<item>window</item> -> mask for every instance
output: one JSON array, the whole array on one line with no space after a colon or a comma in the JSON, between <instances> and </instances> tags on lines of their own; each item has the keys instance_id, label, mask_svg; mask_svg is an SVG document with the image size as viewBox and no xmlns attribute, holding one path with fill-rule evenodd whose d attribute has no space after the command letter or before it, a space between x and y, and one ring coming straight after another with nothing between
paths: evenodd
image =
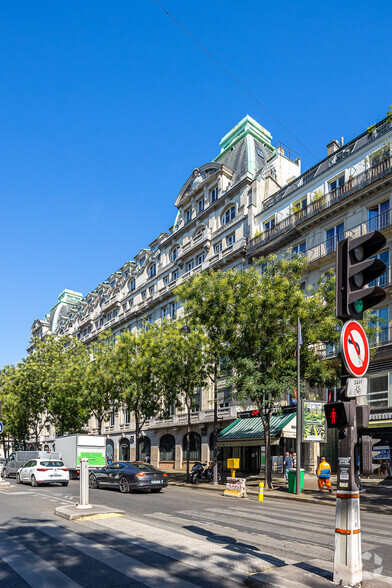
<instances>
[{"instance_id":1,"label":"window","mask_svg":"<svg viewBox=\"0 0 392 588\"><path fill-rule=\"evenodd\" d=\"M305 210L307 207L307 197L304 198L297 201L292 204L292 211L294 214L298 213L302 210Z\"/></svg>"},{"instance_id":2,"label":"window","mask_svg":"<svg viewBox=\"0 0 392 588\"><path fill-rule=\"evenodd\" d=\"M234 233L226 237L226 246L228 247L234 244L235 242L235 235Z\"/></svg>"},{"instance_id":3,"label":"window","mask_svg":"<svg viewBox=\"0 0 392 588\"><path fill-rule=\"evenodd\" d=\"M129 307L132 307L134 304L134 300L133 298L129 300Z\"/></svg>"},{"instance_id":4,"label":"window","mask_svg":"<svg viewBox=\"0 0 392 588\"><path fill-rule=\"evenodd\" d=\"M225 408L230 406L230 388L222 390L218 390L217 394L218 406L220 408Z\"/></svg>"},{"instance_id":5,"label":"window","mask_svg":"<svg viewBox=\"0 0 392 588\"><path fill-rule=\"evenodd\" d=\"M202 254L198 255L196 259L196 264L197 266L200 265L204 262L205 258L205 254L203 252Z\"/></svg>"},{"instance_id":6,"label":"window","mask_svg":"<svg viewBox=\"0 0 392 588\"><path fill-rule=\"evenodd\" d=\"M179 274L178 270L176 270L172 272L171 276L171 280L172 282L177 280L179 275Z\"/></svg>"},{"instance_id":7,"label":"window","mask_svg":"<svg viewBox=\"0 0 392 588\"><path fill-rule=\"evenodd\" d=\"M194 261L192 260L188 262L187 262L186 266L186 270L187 272L192 270L194 266Z\"/></svg>"},{"instance_id":8,"label":"window","mask_svg":"<svg viewBox=\"0 0 392 588\"><path fill-rule=\"evenodd\" d=\"M127 303L125 303L122 305L123 311L124 312L126 312L127 308Z\"/></svg>"},{"instance_id":9,"label":"window","mask_svg":"<svg viewBox=\"0 0 392 588\"><path fill-rule=\"evenodd\" d=\"M192 217L192 209L190 208L185 211L185 222L188 223L191 221Z\"/></svg>"},{"instance_id":10,"label":"window","mask_svg":"<svg viewBox=\"0 0 392 588\"><path fill-rule=\"evenodd\" d=\"M134 278L132 278L129 282L129 289L130 291L134 291L136 286L136 283Z\"/></svg>"},{"instance_id":11,"label":"window","mask_svg":"<svg viewBox=\"0 0 392 588\"><path fill-rule=\"evenodd\" d=\"M204 232L204 228L197 231L197 232L194 237L193 239L194 241L198 240L202 237Z\"/></svg>"},{"instance_id":12,"label":"window","mask_svg":"<svg viewBox=\"0 0 392 588\"><path fill-rule=\"evenodd\" d=\"M375 258L379 259L385 263L386 267L386 271L380 276L376 279L372 281L369 283L369 287L377 286L384 287L389 284L390 280L389 279L389 250L386 250L375 256Z\"/></svg>"},{"instance_id":13,"label":"window","mask_svg":"<svg viewBox=\"0 0 392 588\"><path fill-rule=\"evenodd\" d=\"M373 377L368 375L368 383L367 402L371 410L372 409L377 409L388 408L389 404L389 387L388 382L389 378L388 373L387 373Z\"/></svg>"},{"instance_id":14,"label":"window","mask_svg":"<svg viewBox=\"0 0 392 588\"><path fill-rule=\"evenodd\" d=\"M110 287L113 288L114 288L116 282L115 281L114 279L111 283L110 281Z\"/></svg>"},{"instance_id":15,"label":"window","mask_svg":"<svg viewBox=\"0 0 392 588\"><path fill-rule=\"evenodd\" d=\"M172 302L170 305L170 317L173 319L175 319L177 314L177 302Z\"/></svg>"},{"instance_id":16,"label":"window","mask_svg":"<svg viewBox=\"0 0 392 588\"><path fill-rule=\"evenodd\" d=\"M205 203L204 198L203 198L197 202L198 213L200 213L205 210L204 209Z\"/></svg>"},{"instance_id":17,"label":"window","mask_svg":"<svg viewBox=\"0 0 392 588\"><path fill-rule=\"evenodd\" d=\"M151 297L154 293L154 288L156 287L152 286L150 287L149 288L149 296Z\"/></svg>"},{"instance_id":18,"label":"window","mask_svg":"<svg viewBox=\"0 0 392 588\"><path fill-rule=\"evenodd\" d=\"M125 424L129 424L130 422L130 413L129 409L124 409L124 422Z\"/></svg>"},{"instance_id":19,"label":"window","mask_svg":"<svg viewBox=\"0 0 392 588\"><path fill-rule=\"evenodd\" d=\"M148 275L150 279L156 275L156 265L155 263L151 265L148 270Z\"/></svg>"},{"instance_id":20,"label":"window","mask_svg":"<svg viewBox=\"0 0 392 588\"><path fill-rule=\"evenodd\" d=\"M214 245L214 253L216 254L222 251L222 242L220 242Z\"/></svg>"},{"instance_id":21,"label":"window","mask_svg":"<svg viewBox=\"0 0 392 588\"><path fill-rule=\"evenodd\" d=\"M201 399L202 389L201 387L197 387L194 395L195 411L199 411L201 408Z\"/></svg>"},{"instance_id":22,"label":"window","mask_svg":"<svg viewBox=\"0 0 392 588\"><path fill-rule=\"evenodd\" d=\"M263 224L263 228L265 232L272 230L275 226L275 217L271 217L271 218L264 222Z\"/></svg>"},{"instance_id":23,"label":"window","mask_svg":"<svg viewBox=\"0 0 392 588\"><path fill-rule=\"evenodd\" d=\"M389 314L388 307L385 307L371 311L371 315L375 316L378 320L373 321L373 325L377 328L379 332L371 337L371 343L379 345L385 344L389 342Z\"/></svg>"},{"instance_id":24,"label":"window","mask_svg":"<svg viewBox=\"0 0 392 588\"><path fill-rule=\"evenodd\" d=\"M216 186L210 190L210 201L211 203L216 201L218 198L218 187Z\"/></svg>"},{"instance_id":25,"label":"window","mask_svg":"<svg viewBox=\"0 0 392 588\"><path fill-rule=\"evenodd\" d=\"M114 409L113 409L110 415L110 426L114 426L115 422L115 413Z\"/></svg>"},{"instance_id":26,"label":"window","mask_svg":"<svg viewBox=\"0 0 392 588\"><path fill-rule=\"evenodd\" d=\"M226 210L226 211L222 216L222 225L224 225L228 223L235 218L236 214L236 208L235 206L231 206L230 208Z\"/></svg>"},{"instance_id":27,"label":"window","mask_svg":"<svg viewBox=\"0 0 392 588\"><path fill-rule=\"evenodd\" d=\"M344 222L337 225L326 231L326 235L327 239L326 244L326 254L330 253L336 250L336 244L344 238Z\"/></svg>"},{"instance_id":28,"label":"window","mask_svg":"<svg viewBox=\"0 0 392 588\"><path fill-rule=\"evenodd\" d=\"M159 446L160 454L160 461L175 461L175 440L174 436L170 434L165 434L160 440Z\"/></svg>"},{"instance_id":29,"label":"window","mask_svg":"<svg viewBox=\"0 0 392 588\"><path fill-rule=\"evenodd\" d=\"M143 291L141 294L142 301L145 301L147 296L146 291Z\"/></svg>"},{"instance_id":30,"label":"window","mask_svg":"<svg viewBox=\"0 0 392 588\"><path fill-rule=\"evenodd\" d=\"M306 251L306 243L305 241L303 242L298 244L292 248L292 256L298 256L304 254Z\"/></svg>"},{"instance_id":31,"label":"window","mask_svg":"<svg viewBox=\"0 0 392 588\"><path fill-rule=\"evenodd\" d=\"M330 192L334 192L334 196L340 194L341 190L341 188L344 184L344 175L340 176L340 177L329 183L329 190Z\"/></svg>"},{"instance_id":32,"label":"window","mask_svg":"<svg viewBox=\"0 0 392 588\"><path fill-rule=\"evenodd\" d=\"M390 208L390 204L389 199L375 206L368 210L368 231L379 230L384 228L390 224L389 217Z\"/></svg>"},{"instance_id":33,"label":"window","mask_svg":"<svg viewBox=\"0 0 392 588\"><path fill-rule=\"evenodd\" d=\"M190 450L189 455L190 461L201 461L201 437L199 433L191 431L190 434L190 439L189 446ZM183 459L187 461L187 435L184 435L183 440Z\"/></svg>"},{"instance_id":34,"label":"window","mask_svg":"<svg viewBox=\"0 0 392 588\"><path fill-rule=\"evenodd\" d=\"M165 307L161 309L161 319L164 320L166 319L168 315L168 311L167 307Z\"/></svg>"},{"instance_id":35,"label":"window","mask_svg":"<svg viewBox=\"0 0 392 588\"><path fill-rule=\"evenodd\" d=\"M170 256L170 260L173 261L175 261L177 259L179 252L179 247L175 247L171 252Z\"/></svg>"},{"instance_id":36,"label":"window","mask_svg":"<svg viewBox=\"0 0 392 588\"><path fill-rule=\"evenodd\" d=\"M164 286L167 286L169 282L169 276L165 276L167 277L164 277L163 282Z\"/></svg>"},{"instance_id":37,"label":"window","mask_svg":"<svg viewBox=\"0 0 392 588\"><path fill-rule=\"evenodd\" d=\"M104 316L103 318L100 319L100 326L102 326L104 324L105 320Z\"/></svg>"}]
</instances>

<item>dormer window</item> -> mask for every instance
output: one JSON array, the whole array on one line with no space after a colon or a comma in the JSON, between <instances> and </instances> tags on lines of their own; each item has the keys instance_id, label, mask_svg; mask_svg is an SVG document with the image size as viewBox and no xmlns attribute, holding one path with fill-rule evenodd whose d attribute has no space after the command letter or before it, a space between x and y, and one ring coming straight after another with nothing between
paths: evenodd
<instances>
[{"instance_id":1,"label":"dormer window","mask_svg":"<svg viewBox=\"0 0 392 588\"><path fill-rule=\"evenodd\" d=\"M136 282L134 278L132 278L129 283L129 289L130 291L134 291L136 287Z\"/></svg>"},{"instance_id":2,"label":"dormer window","mask_svg":"<svg viewBox=\"0 0 392 588\"><path fill-rule=\"evenodd\" d=\"M110 287L113 288L114 288L114 287L116 283L114 279L111 283L110 281Z\"/></svg>"},{"instance_id":3,"label":"dormer window","mask_svg":"<svg viewBox=\"0 0 392 588\"><path fill-rule=\"evenodd\" d=\"M210 201L211 203L215 202L218 198L218 187L216 186L210 190Z\"/></svg>"},{"instance_id":4,"label":"dormer window","mask_svg":"<svg viewBox=\"0 0 392 588\"><path fill-rule=\"evenodd\" d=\"M185 211L185 222L188 223L191 221L192 217L192 208L190 208Z\"/></svg>"},{"instance_id":5,"label":"dormer window","mask_svg":"<svg viewBox=\"0 0 392 588\"><path fill-rule=\"evenodd\" d=\"M224 225L228 223L235 218L236 214L236 208L235 206L231 206L230 208L226 210L226 212L222 215L221 222L222 220L222 225Z\"/></svg>"},{"instance_id":6,"label":"dormer window","mask_svg":"<svg viewBox=\"0 0 392 588\"><path fill-rule=\"evenodd\" d=\"M156 265L154 262L148 269L148 277L151 278L155 276L156 274Z\"/></svg>"}]
</instances>

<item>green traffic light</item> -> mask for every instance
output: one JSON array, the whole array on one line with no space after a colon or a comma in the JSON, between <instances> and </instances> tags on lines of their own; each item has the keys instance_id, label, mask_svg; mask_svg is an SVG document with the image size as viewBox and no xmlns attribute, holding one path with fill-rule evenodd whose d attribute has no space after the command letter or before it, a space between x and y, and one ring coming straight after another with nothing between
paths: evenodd
<instances>
[{"instance_id":1,"label":"green traffic light","mask_svg":"<svg viewBox=\"0 0 392 588\"><path fill-rule=\"evenodd\" d=\"M357 313L358 312L362 312L364 307L364 304L362 299L355 301L353 305Z\"/></svg>"}]
</instances>

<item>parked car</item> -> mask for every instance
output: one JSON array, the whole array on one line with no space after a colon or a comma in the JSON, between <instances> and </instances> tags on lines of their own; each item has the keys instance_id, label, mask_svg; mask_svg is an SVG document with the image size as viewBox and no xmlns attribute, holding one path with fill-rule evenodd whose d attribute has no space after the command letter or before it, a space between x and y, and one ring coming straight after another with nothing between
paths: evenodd
<instances>
[{"instance_id":1,"label":"parked car","mask_svg":"<svg viewBox=\"0 0 392 588\"><path fill-rule=\"evenodd\" d=\"M162 488L167 486L167 474L150 464L139 462L114 462L108 466L98 469L93 470L89 476L89 482L90 488L98 488L102 487L117 488L124 494L136 489L148 489L155 493L161 492Z\"/></svg>"},{"instance_id":2,"label":"parked car","mask_svg":"<svg viewBox=\"0 0 392 588\"><path fill-rule=\"evenodd\" d=\"M3 477L8 478L14 475L16 476L17 471L29 461L34 459L55 460L61 460L62 456L60 452L38 451L17 451L10 454L8 458L5 461L3 471Z\"/></svg>"},{"instance_id":3,"label":"parked car","mask_svg":"<svg viewBox=\"0 0 392 588\"><path fill-rule=\"evenodd\" d=\"M52 460L34 459L29 461L16 472L16 481L18 484L25 483L29 483L34 487L45 484L56 483L60 483L64 486L68 486L69 482L69 471L67 467L65 467L64 462L59 460Z\"/></svg>"}]
</instances>

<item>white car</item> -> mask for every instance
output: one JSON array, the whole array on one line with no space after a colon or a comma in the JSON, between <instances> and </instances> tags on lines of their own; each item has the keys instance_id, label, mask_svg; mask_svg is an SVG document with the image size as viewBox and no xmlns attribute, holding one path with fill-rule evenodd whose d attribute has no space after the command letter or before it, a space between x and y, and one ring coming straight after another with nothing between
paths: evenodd
<instances>
[{"instance_id":1,"label":"white car","mask_svg":"<svg viewBox=\"0 0 392 588\"><path fill-rule=\"evenodd\" d=\"M45 484L55 483L59 483L64 486L68 486L69 480L69 471L61 460L34 459L29 461L16 472L16 481L18 484L25 483L29 483L34 487Z\"/></svg>"}]
</instances>

